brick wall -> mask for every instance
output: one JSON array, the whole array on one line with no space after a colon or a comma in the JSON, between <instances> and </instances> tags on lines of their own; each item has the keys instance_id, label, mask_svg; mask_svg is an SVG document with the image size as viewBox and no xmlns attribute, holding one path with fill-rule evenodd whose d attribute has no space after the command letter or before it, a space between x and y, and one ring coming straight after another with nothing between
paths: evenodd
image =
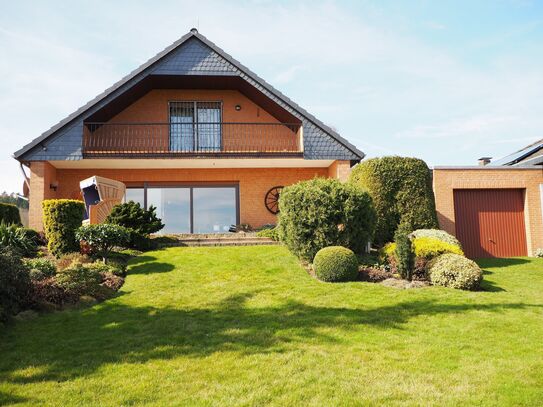
<instances>
[{"instance_id":1,"label":"brick wall","mask_svg":"<svg viewBox=\"0 0 543 407\"><path fill-rule=\"evenodd\" d=\"M57 181L57 177L56 170L49 162L32 162L30 166L30 184L29 207L29 227L39 230L43 230L42 213L42 200L57 198L57 193L50 186Z\"/></svg>"},{"instance_id":2,"label":"brick wall","mask_svg":"<svg viewBox=\"0 0 543 407\"><path fill-rule=\"evenodd\" d=\"M543 171L539 169L514 169L510 168L494 169L490 167L470 168L436 168L433 172L434 191L438 218L441 228L454 235L455 231L455 219L453 193L454 189L485 189L520 188L525 190L525 216L527 245L529 255L533 255L537 248L543 248L543 221L542 214L540 184L543 184Z\"/></svg>"},{"instance_id":3,"label":"brick wall","mask_svg":"<svg viewBox=\"0 0 543 407\"><path fill-rule=\"evenodd\" d=\"M272 214L265 208L264 201L265 194L270 188L280 185L284 186L292 184L298 181L319 177L346 177L350 169L347 161L333 164L334 168L252 168L230 169L77 169L56 169L48 163L38 162L32 163L31 168L30 227L42 230L41 215L41 200L49 198L62 198L81 199L79 181L94 175L102 176L123 182L128 186L142 186L144 182L159 184L178 183L239 183L240 203L240 222L249 224L255 228L267 223L276 223L276 216ZM58 189L56 193L49 189L49 183L58 180Z\"/></svg>"}]
</instances>

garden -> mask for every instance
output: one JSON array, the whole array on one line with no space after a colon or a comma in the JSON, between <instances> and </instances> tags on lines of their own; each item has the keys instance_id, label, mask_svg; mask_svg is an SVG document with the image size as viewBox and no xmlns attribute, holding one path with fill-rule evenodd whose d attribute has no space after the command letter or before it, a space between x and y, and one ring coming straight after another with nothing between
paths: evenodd
<instances>
[{"instance_id":1,"label":"garden","mask_svg":"<svg viewBox=\"0 0 543 407\"><path fill-rule=\"evenodd\" d=\"M75 200L50 200L43 203L44 234L21 226L16 207L0 204L0 404L111 405L153 404L242 405L266 404L279 405L307 404L320 405L382 404L393 405L537 405L543 398L543 350L537 345L543 333L543 259L527 258L468 260L456 238L438 229L429 169L424 162L412 158L387 157L365 161L353 169L348 183L319 178L284 187L280 200L279 224L263 227L257 234L282 242L277 246L191 248L187 247L159 248L161 239L152 235L164 228L153 207L146 211L133 201L117 205L102 225L85 225L83 203Z\"/></svg>"}]
</instances>

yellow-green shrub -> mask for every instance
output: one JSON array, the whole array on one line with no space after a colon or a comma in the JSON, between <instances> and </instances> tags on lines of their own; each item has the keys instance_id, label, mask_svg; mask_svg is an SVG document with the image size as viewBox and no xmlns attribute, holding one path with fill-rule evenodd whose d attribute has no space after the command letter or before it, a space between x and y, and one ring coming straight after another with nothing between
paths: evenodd
<instances>
[{"instance_id":1,"label":"yellow-green shrub","mask_svg":"<svg viewBox=\"0 0 543 407\"><path fill-rule=\"evenodd\" d=\"M433 285L439 285L458 289L469 290L474 290L478 289L483 278L483 274L480 268L475 262L457 254L447 253L436 258L429 262L427 268L430 281Z\"/></svg>"},{"instance_id":2,"label":"yellow-green shrub","mask_svg":"<svg viewBox=\"0 0 543 407\"><path fill-rule=\"evenodd\" d=\"M432 259L442 254L449 253L453 253L459 255L464 255L462 249L456 245L449 243L443 241L435 238L425 237L419 237L414 239L413 240L413 246L416 259L417 258Z\"/></svg>"},{"instance_id":3,"label":"yellow-green shrub","mask_svg":"<svg viewBox=\"0 0 543 407\"><path fill-rule=\"evenodd\" d=\"M75 237L75 231L81 226L85 207L82 201L66 199L53 199L49 200L44 200L42 204L43 208L43 216L44 228L50 253L57 257L61 256L62 254L79 251L79 243Z\"/></svg>"}]
</instances>

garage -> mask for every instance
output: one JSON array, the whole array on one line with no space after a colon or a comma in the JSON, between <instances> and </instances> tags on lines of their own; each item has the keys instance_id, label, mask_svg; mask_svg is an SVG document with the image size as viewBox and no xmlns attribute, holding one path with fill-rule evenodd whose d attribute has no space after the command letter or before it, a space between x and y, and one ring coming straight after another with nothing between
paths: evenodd
<instances>
[{"instance_id":1,"label":"garage","mask_svg":"<svg viewBox=\"0 0 543 407\"><path fill-rule=\"evenodd\" d=\"M520 188L512 188L508 189L453 189L454 205L455 234L462 244L466 255L471 258L527 256L526 232L524 208L525 190Z\"/></svg>"}]
</instances>

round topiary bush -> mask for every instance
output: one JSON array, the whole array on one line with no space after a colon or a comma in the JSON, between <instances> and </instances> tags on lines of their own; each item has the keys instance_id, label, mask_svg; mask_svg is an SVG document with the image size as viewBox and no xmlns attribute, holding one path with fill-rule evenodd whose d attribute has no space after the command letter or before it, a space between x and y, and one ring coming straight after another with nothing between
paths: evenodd
<instances>
[{"instance_id":1,"label":"round topiary bush","mask_svg":"<svg viewBox=\"0 0 543 407\"><path fill-rule=\"evenodd\" d=\"M356 279L358 275L358 263L357 258L353 251L347 248L339 246L331 246L319 250L314 259L313 264L314 269L317 276L321 281L330 282L337 282L352 281Z\"/></svg>"},{"instance_id":2,"label":"round topiary bush","mask_svg":"<svg viewBox=\"0 0 543 407\"><path fill-rule=\"evenodd\" d=\"M469 290L474 290L478 289L483 277L482 271L475 262L457 254L448 253L440 256L434 259L428 263L427 268L430 280L433 285L439 285L458 289Z\"/></svg>"},{"instance_id":3,"label":"round topiary bush","mask_svg":"<svg viewBox=\"0 0 543 407\"><path fill-rule=\"evenodd\" d=\"M367 192L360 188L353 185L345 184L333 179L316 178L311 180L301 182L284 188L279 199L280 212L278 228L280 240L297 256L310 262L321 248L332 246L344 246L358 253L364 252L368 243L372 239L376 218L371 198Z\"/></svg>"}]
</instances>

